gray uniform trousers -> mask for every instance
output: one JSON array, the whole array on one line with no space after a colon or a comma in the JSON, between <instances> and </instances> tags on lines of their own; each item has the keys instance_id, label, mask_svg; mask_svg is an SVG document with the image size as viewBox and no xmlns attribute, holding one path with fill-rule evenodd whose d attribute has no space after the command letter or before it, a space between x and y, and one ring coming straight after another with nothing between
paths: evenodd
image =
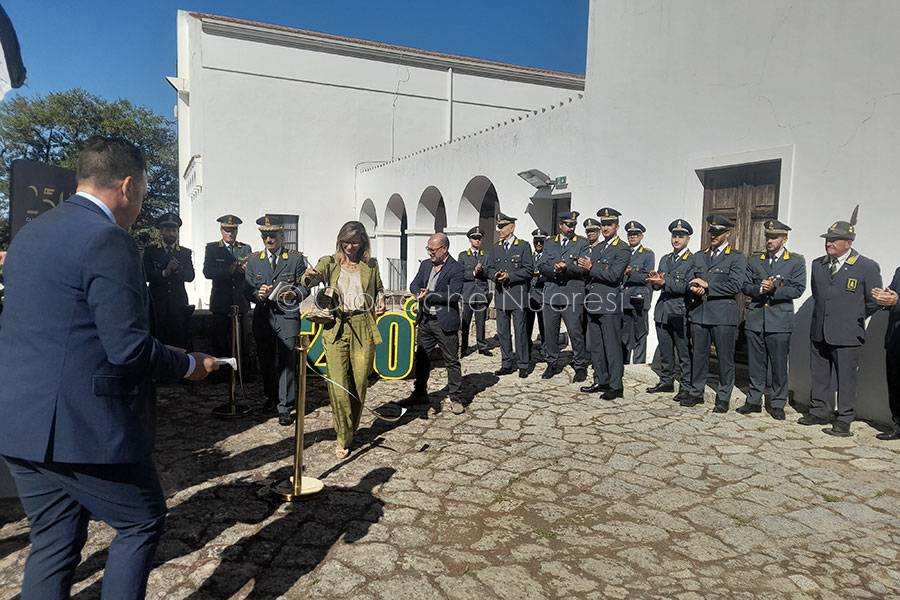
<instances>
[{"instance_id":1,"label":"gray uniform trousers","mask_svg":"<svg viewBox=\"0 0 900 600\"><path fill-rule=\"evenodd\" d=\"M566 329L573 350L573 368L577 370L586 370L589 362L585 342L583 317L584 309L584 270L576 265L578 258L589 255L590 247L585 239L576 236L562 244L559 235L546 241L542 255L536 267L539 272L545 277L543 317L545 337L543 347L544 355L549 365L562 367L559 344L560 322L565 321ZM565 262L568 268L560 272L554 272L554 264Z\"/></svg>"},{"instance_id":2,"label":"gray uniform trousers","mask_svg":"<svg viewBox=\"0 0 900 600\"><path fill-rule=\"evenodd\" d=\"M685 312L685 298L688 280L693 274L692 253L686 249L680 254L670 253L663 256L660 260L658 272L665 274L665 283L656 304L654 315L656 326L661 368L660 385L671 385L677 377L680 385L679 392L689 393L691 389L691 374L690 333ZM676 373L676 357L678 369Z\"/></svg>"}]
</instances>

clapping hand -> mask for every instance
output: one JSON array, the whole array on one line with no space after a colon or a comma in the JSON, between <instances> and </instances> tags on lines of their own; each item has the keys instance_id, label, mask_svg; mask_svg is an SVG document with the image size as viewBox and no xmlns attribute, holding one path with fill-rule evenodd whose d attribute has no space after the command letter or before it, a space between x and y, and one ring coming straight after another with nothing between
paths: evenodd
<instances>
[{"instance_id":1,"label":"clapping hand","mask_svg":"<svg viewBox=\"0 0 900 600\"><path fill-rule=\"evenodd\" d=\"M773 291L775 287L775 280L774 276L768 278L761 281L761 287L764 292L768 293Z\"/></svg>"},{"instance_id":2,"label":"clapping hand","mask_svg":"<svg viewBox=\"0 0 900 600\"><path fill-rule=\"evenodd\" d=\"M886 307L892 307L896 305L898 301L898 293L888 287L889 288L873 288L871 293L873 298L875 299L879 306Z\"/></svg>"}]
</instances>

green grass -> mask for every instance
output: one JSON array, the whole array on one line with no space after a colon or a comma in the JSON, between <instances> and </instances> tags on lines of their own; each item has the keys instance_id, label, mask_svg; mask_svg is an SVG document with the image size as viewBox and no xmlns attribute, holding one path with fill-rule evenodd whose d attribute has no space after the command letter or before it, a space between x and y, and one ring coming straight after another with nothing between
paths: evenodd
<instances>
[{"instance_id":1,"label":"green grass","mask_svg":"<svg viewBox=\"0 0 900 600\"><path fill-rule=\"evenodd\" d=\"M900 455L900 449L891 449L889 450L895 454L896 454Z\"/></svg>"},{"instance_id":2,"label":"green grass","mask_svg":"<svg viewBox=\"0 0 900 600\"><path fill-rule=\"evenodd\" d=\"M557 534L554 531L535 530L536 534L541 537L552 540L557 538Z\"/></svg>"},{"instance_id":3,"label":"green grass","mask_svg":"<svg viewBox=\"0 0 900 600\"><path fill-rule=\"evenodd\" d=\"M742 517L735 515L730 515L730 516L735 522L738 526L748 526L750 522L746 519Z\"/></svg>"},{"instance_id":4,"label":"green grass","mask_svg":"<svg viewBox=\"0 0 900 600\"><path fill-rule=\"evenodd\" d=\"M493 501L495 503L500 503L505 501L506 499L505 495L501 493L497 493L494 498Z\"/></svg>"},{"instance_id":5,"label":"green grass","mask_svg":"<svg viewBox=\"0 0 900 600\"><path fill-rule=\"evenodd\" d=\"M829 494L822 494L822 498L827 502L837 502L841 501L841 497Z\"/></svg>"}]
</instances>

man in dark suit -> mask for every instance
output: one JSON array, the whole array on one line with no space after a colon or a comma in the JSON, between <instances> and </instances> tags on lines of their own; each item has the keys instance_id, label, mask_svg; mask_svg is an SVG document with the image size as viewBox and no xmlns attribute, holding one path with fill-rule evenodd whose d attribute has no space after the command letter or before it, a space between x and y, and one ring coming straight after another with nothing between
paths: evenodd
<instances>
[{"instance_id":1,"label":"man in dark suit","mask_svg":"<svg viewBox=\"0 0 900 600\"><path fill-rule=\"evenodd\" d=\"M645 389L650 393L673 392L676 375L679 382L679 391L672 399L679 402L690 397L691 381L691 359L689 341L690 334L686 314L686 301L688 283L693 277L693 256L688 247L693 230L689 222L678 218L668 226L671 236L672 252L662 257L657 270L649 272L647 282L661 291L654 313L660 357L661 375L658 384Z\"/></svg>"},{"instance_id":2,"label":"man in dark suit","mask_svg":"<svg viewBox=\"0 0 900 600\"><path fill-rule=\"evenodd\" d=\"M450 408L453 413L461 414L465 411L460 394L462 383L462 375L458 350L457 333L460 327L459 305L462 298L464 277L463 266L449 255L449 238L443 233L436 233L427 240L427 249L430 259L422 262L418 271L410 285L410 292L416 295L419 305L418 312L415 385L413 393L399 404L406 406L428 403L427 386L431 368L429 353L436 347L440 349L447 371Z\"/></svg>"},{"instance_id":3,"label":"man in dark suit","mask_svg":"<svg viewBox=\"0 0 900 600\"><path fill-rule=\"evenodd\" d=\"M295 379L297 354L295 348L300 329L299 303L311 293L300 281L308 266L303 255L297 251L284 249L283 222L277 217L266 215L257 220L264 247L261 253L252 255L247 262L245 276L251 299L256 305L253 317L253 332L262 375L266 400L262 407L264 413L277 406L279 424L286 426L293 424L291 413L296 395ZM287 286L284 290L274 290L280 284Z\"/></svg>"},{"instance_id":4,"label":"man in dark suit","mask_svg":"<svg viewBox=\"0 0 900 600\"><path fill-rule=\"evenodd\" d=\"M189 303L184 283L193 281L195 276L190 249L178 245L179 228L182 224L180 217L173 213L165 213L157 222L162 242L145 248L143 255L144 268L149 286L152 307L154 312L156 328L156 337L167 344L186 349L190 347L190 318L194 308Z\"/></svg>"},{"instance_id":5,"label":"man in dark suit","mask_svg":"<svg viewBox=\"0 0 900 600\"><path fill-rule=\"evenodd\" d=\"M588 319L587 335L594 375L592 384L579 389L585 393L603 392L601 397L606 400L622 398L624 394L623 376L624 372L622 345L622 280L631 255L629 247L618 235L620 213L614 209L606 207L597 212L601 220L587 219L584 224L586 230L599 230L600 234L591 246L589 256L578 258L577 265L587 273L584 304Z\"/></svg>"},{"instance_id":6,"label":"man in dark suit","mask_svg":"<svg viewBox=\"0 0 900 600\"><path fill-rule=\"evenodd\" d=\"M479 226L470 229L466 234L471 247L459 254L458 261L463 270L464 276L464 281L462 293L461 356L465 355L468 349L470 328L473 317L475 321L477 350L481 355L492 356L487 347L485 332L485 326L490 298L486 273L484 266L485 258L485 252L481 249L483 233Z\"/></svg>"},{"instance_id":7,"label":"man in dark suit","mask_svg":"<svg viewBox=\"0 0 900 600\"><path fill-rule=\"evenodd\" d=\"M6 307L0 321L0 453L8 463L31 528L31 550L25 565L22 599L68 599L91 517L102 520L117 532L110 545L103 581L103 598L143 599L167 508L152 457L155 434L154 381L175 382L185 377L198 381L216 368L213 356L175 352L149 334L148 295L137 244L126 231L138 215L147 192L146 164L139 148L119 138L93 139L79 157L76 169L77 194L23 228L12 243L4 270L7 286ZM47 252L51 239L55 250Z\"/></svg>"},{"instance_id":8,"label":"man in dark suit","mask_svg":"<svg viewBox=\"0 0 900 600\"><path fill-rule=\"evenodd\" d=\"M830 423L834 405L835 391L832 381L835 374L837 382L837 416L830 428L823 429L825 433L841 437L851 437L851 424L855 417L858 370L862 346L866 340L865 320L878 310L878 304L871 291L882 287L880 268L876 262L859 254L852 246L856 235L854 217L851 222L837 221L824 233L826 254L811 263L811 290L814 303L810 334L811 374L811 405L808 414L797 420L800 425L817 425Z\"/></svg>"},{"instance_id":9,"label":"man in dark suit","mask_svg":"<svg viewBox=\"0 0 900 600\"><path fill-rule=\"evenodd\" d=\"M790 341L794 326L794 310L793 301L801 296L806 288L806 264L803 255L789 252L784 246L791 228L778 220L770 219L765 222L766 252L752 255L748 260L743 292L750 300L745 317L745 328L748 344L750 385L745 404L736 410L741 414L758 413L762 411L763 396L769 367L772 374L772 393L769 412L775 420L785 420L784 409L788 399L788 357Z\"/></svg>"},{"instance_id":10,"label":"man in dark suit","mask_svg":"<svg viewBox=\"0 0 900 600\"><path fill-rule=\"evenodd\" d=\"M694 307L690 312L693 357L691 397L679 402L683 406L694 406L703 402L704 391L708 374L711 343L715 343L719 368L719 384L713 412L724 413L728 410L735 379L734 357L739 319L737 296L741 290L746 270L746 258L729 244L734 222L727 218L711 214L707 218L710 247L694 255L694 278L688 283Z\"/></svg>"},{"instance_id":11,"label":"man in dark suit","mask_svg":"<svg viewBox=\"0 0 900 600\"><path fill-rule=\"evenodd\" d=\"M547 241L537 270L545 277L543 318L546 337L543 344L543 349L548 365L541 378L549 379L563 371L566 365L560 356L559 341L560 323L564 320L573 351L574 382L586 381L589 359L585 344L583 318L584 314L585 270L578 265L578 260L590 253L587 240L575 234L579 212L562 212L558 216L558 235Z\"/></svg>"},{"instance_id":12,"label":"man in dark suit","mask_svg":"<svg viewBox=\"0 0 900 600\"><path fill-rule=\"evenodd\" d=\"M549 234L539 228L532 231L533 249L532 253L535 271L530 283L529 302L526 313L526 333L529 343L529 354L533 357L533 332L535 321L537 321L541 343L540 354L544 355L544 343L546 339L543 315L544 291L547 279L539 270L538 265L542 258L544 246Z\"/></svg>"},{"instance_id":13,"label":"man in dark suit","mask_svg":"<svg viewBox=\"0 0 900 600\"><path fill-rule=\"evenodd\" d=\"M219 217L221 239L207 244L205 250L203 273L206 278L212 280L212 287L209 305L212 316L212 339L214 352L219 356L232 356L232 306L238 306L239 323L242 340L242 358L247 361L246 342L247 325L245 317L249 311L249 303L245 275L247 261L252 253L250 245L237 241L238 227L242 222L238 217L230 214Z\"/></svg>"},{"instance_id":14,"label":"man in dark suit","mask_svg":"<svg viewBox=\"0 0 900 600\"><path fill-rule=\"evenodd\" d=\"M488 252L486 266L488 278L496 283L495 304L497 327L501 351L501 368L494 373L501 376L514 373L518 367L519 378L527 378L530 361L525 319L525 308L528 304L529 284L534 272L532 250L529 244L514 235L516 218L498 212L497 221L497 228L500 239ZM513 341L510 329L511 323L515 333L515 355L513 351Z\"/></svg>"},{"instance_id":15,"label":"man in dark suit","mask_svg":"<svg viewBox=\"0 0 900 600\"><path fill-rule=\"evenodd\" d=\"M900 287L900 268L898 268L889 287L885 289L877 288L873 289L872 295L882 310L890 311L888 324L885 336L886 362L886 372L889 397L889 405L892 415L894 427L890 430L876 435L877 440L900 440L900 305L897 291Z\"/></svg>"},{"instance_id":16,"label":"man in dark suit","mask_svg":"<svg viewBox=\"0 0 900 600\"><path fill-rule=\"evenodd\" d=\"M650 306L652 297L652 290L646 280L649 273L656 265L654 251L643 246L642 242L646 229L641 223L631 220L625 226L631 257L623 279L623 341L624 363L642 364L646 362L646 353Z\"/></svg>"}]
</instances>

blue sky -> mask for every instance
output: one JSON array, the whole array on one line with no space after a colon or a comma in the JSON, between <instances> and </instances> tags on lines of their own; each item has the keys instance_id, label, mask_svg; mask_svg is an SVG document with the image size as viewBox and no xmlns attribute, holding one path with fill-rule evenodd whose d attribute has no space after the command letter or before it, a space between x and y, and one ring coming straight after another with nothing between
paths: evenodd
<instances>
[{"instance_id":1,"label":"blue sky","mask_svg":"<svg viewBox=\"0 0 900 600\"><path fill-rule=\"evenodd\" d=\"M176 10L182 9L228 16L405 46L572 73L584 74L586 51L588 0L155 0L0 0L17 30L28 75L24 87L7 95L23 94L27 96L78 87L110 99L122 97L171 118L176 94L163 77L176 74Z\"/></svg>"}]
</instances>

